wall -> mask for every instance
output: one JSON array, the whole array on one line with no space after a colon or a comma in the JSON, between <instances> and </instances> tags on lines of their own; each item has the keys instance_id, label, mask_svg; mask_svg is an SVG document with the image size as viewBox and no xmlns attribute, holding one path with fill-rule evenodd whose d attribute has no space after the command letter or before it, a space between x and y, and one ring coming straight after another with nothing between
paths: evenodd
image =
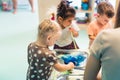
<instances>
[{"instance_id":1,"label":"wall","mask_svg":"<svg viewBox=\"0 0 120 80\"><path fill-rule=\"evenodd\" d=\"M38 0L38 4L39 12L39 20L41 23L41 19L42 20L47 17L49 17L45 14L47 14L49 8L53 6L55 6L57 8L58 3L59 5L60 0L51 0L53 1L49 0Z\"/></svg>"}]
</instances>

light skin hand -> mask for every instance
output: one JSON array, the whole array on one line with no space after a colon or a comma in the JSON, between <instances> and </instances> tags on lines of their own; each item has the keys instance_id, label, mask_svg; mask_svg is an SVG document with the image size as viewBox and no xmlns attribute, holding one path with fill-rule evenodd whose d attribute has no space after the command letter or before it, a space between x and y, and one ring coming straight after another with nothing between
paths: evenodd
<instances>
[{"instance_id":1,"label":"light skin hand","mask_svg":"<svg viewBox=\"0 0 120 80\"><path fill-rule=\"evenodd\" d=\"M71 27L70 26L69 31L74 32L75 30L75 29Z\"/></svg>"},{"instance_id":2,"label":"light skin hand","mask_svg":"<svg viewBox=\"0 0 120 80\"><path fill-rule=\"evenodd\" d=\"M72 69L76 66L71 62L68 64L71 68Z\"/></svg>"},{"instance_id":3,"label":"light skin hand","mask_svg":"<svg viewBox=\"0 0 120 80\"><path fill-rule=\"evenodd\" d=\"M89 40L90 38L89 45L89 49L90 47L93 42L95 38L94 36L90 35L89 36Z\"/></svg>"},{"instance_id":4,"label":"light skin hand","mask_svg":"<svg viewBox=\"0 0 120 80\"><path fill-rule=\"evenodd\" d=\"M69 28L69 31L72 32L73 36L76 37L78 36L78 32L73 28Z\"/></svg>"},{"instance_id":5,"label":"light skin hand","mask_svg":"<svg viewBox=\"0 0 120 80\"><path fill-rule=\"evenodd\" d=\"M74 68L74 64L71 62L67 64L56 63L54 66L54 67L57 71L61 72L73 69Z\"/></svg>"},{"instance_id":6,"label":"light skin hand","mask_svg":"<svg viewBox=\"0 0 120 80\"><path fill-rule=\"evenodd\" d=\"M91 35L89 35L89 39L94 40L95 38L95 36Z\"/></svg>"}]
</instances>

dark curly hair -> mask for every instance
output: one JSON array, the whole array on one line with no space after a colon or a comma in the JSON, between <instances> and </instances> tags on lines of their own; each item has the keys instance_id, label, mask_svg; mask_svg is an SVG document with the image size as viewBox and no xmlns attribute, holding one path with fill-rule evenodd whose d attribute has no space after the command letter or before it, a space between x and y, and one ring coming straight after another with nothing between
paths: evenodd
<instances>
[{"instance_id":1,"label":"dark curly hair","mask_svg":"<svg viewBox=\"0 0 120 80\"><path fill-rule=\"evenodd\" d=\"M69 17L74 17L76 13L74 8L70 6L70 2L66 0L62 0L58 6L57 11L57 17L59 17L59 16L63 18L63 19L67 19Z\"/></svg>"}]
</instances>

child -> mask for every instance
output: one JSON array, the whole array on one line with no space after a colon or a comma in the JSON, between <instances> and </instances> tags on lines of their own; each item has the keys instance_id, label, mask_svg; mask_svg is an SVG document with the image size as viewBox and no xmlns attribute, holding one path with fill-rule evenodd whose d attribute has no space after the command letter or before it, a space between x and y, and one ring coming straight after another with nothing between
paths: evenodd
<instances>
[{"instance_id":1,"label":"child","mask_svg":"<svg viewBox=\"0 0 120 80\"><path fill-rule=\"evenodd\" d=\"M49 48L48 47L53 45L58 38L60 37L61 33L61 29L59 25L54 21L50 20L45 20L39 25L38 30L38 39L34 42L29 44L28 49L28 63L29 65L27 75L27 80L48 80L51 74L53 67L57 70L60 71L64 71L69 70L73 68L74 68L74 64L71 62L66 65L64 64L59 63L56 56L53 51L49 50Z\"/></svg>"},{"instance_id":2,"label":"child","mask_svg":"<svg viewBox=\"0 0 120 80\"><path fill-rule=\"evenodd\" d=\"M89 25L88 28L87 32L88 30L89 41L90 39L89 46L89 48L96 37L99 32L104 29L111 28L113 27L111 26L109 21L114 15L114 9L112 5L110 3L106 2L102 2L100 3L99 3L97 7L98 7L97 11L97 15L96 20L92 21Z\"/></svg>"},{"instance_id":3,"label":"child","mask_svg":"<svg viewBox=\"0 0 120 80\"><path fill-rule=\"evenodd\" d=\"M89 41L90 39L89 44L89 49L91 45L98 34L99 32L105 29L112 28L112 26L111 26L109 21L114 15L114 9L112 5L108 2L100 2L97 7L97 15L96 20L92 21L89 25L88 27L88 31ZM101 71L100 71L97 77L97 80L100 80L101 75Z\"/></svg>"},{"instance_id":4,"label":"child","mask_svg":"<svg viewBox=\"0 0 120 80\"><path fill-rule=\"evenodd\" d=\"M14 8L13 14L16 14L17 10L17 4L18 6L17 0L12 0L13 4L13 10ZM34 12L34 4L33 0L29 0L30 5L32 9L31 11Z\"/></svg>"},{"instance_id":5,"label":"child","mask_svg":"<svg viewBox=\"0 0 120 80\"><path fill-rule=\"evenodd\" d=\"M57 21L61 27L62 29L62 37L61 35L60 39L57 40L54 46L54 49L79 49L79 48L74 39L73 38L78 36L79 34L78 35L79 28L78 27L73 21L75 17L76 12L75 12L74 8L70 7L69 5L70 3L66 0L62 0L58 6L57 11Z\"/></svg>"}]
</instances>

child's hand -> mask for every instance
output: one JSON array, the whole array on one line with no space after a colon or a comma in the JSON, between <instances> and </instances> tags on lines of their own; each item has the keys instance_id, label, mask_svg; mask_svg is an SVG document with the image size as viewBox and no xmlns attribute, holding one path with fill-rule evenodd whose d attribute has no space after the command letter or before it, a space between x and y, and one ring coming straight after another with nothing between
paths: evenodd
<instances>
[{"instance_id":1,"label":"child's hand","mask_svg":"<svg viewBox=\"0 0 120 80\"><path fill-rule=\"evenodd\" d=\"M72 63L74 62L69 62L68 66L69 65L70 65L70 69L72 69L76 66Z\"/></svg>"},{"instance_id":2,"label":"child's hand","mask_svg":"<svg viewBox=\"0 0 120 80\"><path fill-rule=\"evenodd\" d=\"M72 29L70 26L69 30L70 32L74 32L75 31L73 27Z\"/></svg>"},{"instance_id":3,"label":"child's hand","mask_svg":"<svg viewBox=\"0 0 120 80\"><path fill-rule=\"evenodd\" d=\"M91 35L89 35L89 39L91 40L94 40L95 38L95 36Z\"/></svg>"},{"instance_id":4,"label":"child's hand","mask_svg":"<svg viewBox=\"0 0 120 80\"><path fill-rule=\"evenodd\" d=\"M68 29L70 30L68 31L72 32L73 36L76 37L78 36L78 32L73 28L72 27Z\"/></svg>"}]
</instances>

